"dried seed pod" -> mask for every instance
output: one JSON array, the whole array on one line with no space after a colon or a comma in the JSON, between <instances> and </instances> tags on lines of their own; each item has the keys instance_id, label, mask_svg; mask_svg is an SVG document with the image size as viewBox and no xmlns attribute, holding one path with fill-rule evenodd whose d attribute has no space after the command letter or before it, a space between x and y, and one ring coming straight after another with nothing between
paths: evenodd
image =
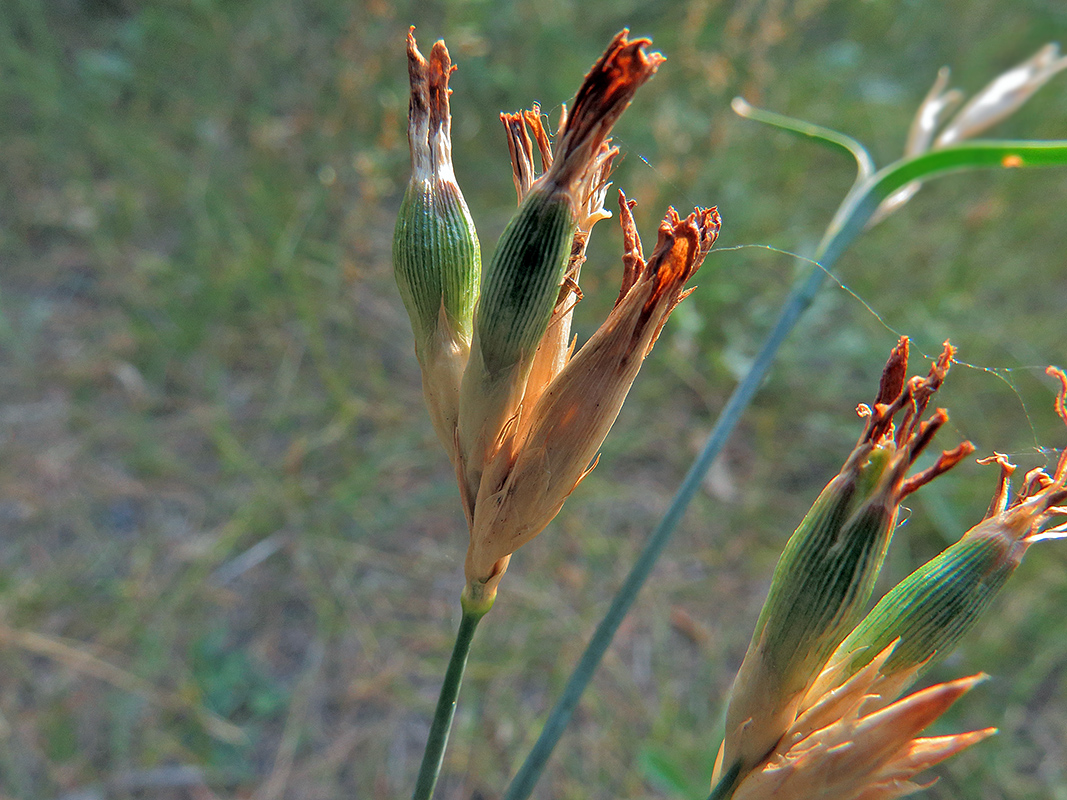
<instances>
[{"instance_id":1,"label":"dried seed pod","mask_svg":"<svg viewBox=\"0 0 1067 800\"><path fill-rule=\"evenodd\" d=\"M460 383L470 350L474 309L481 269L480 248L474 224L454 175L451 156L449 99L448 81L453 68L445 44L440 41L433 46L428 62L419 51L412 32L408 34L408 55L411 89L409 109L409 140L413 171L402 202L394 233L393 254L395 277L413 328L417 356L422 370L424 393L436 432L452 458L456 458L455 445Z\"/></svg>"}]
</instances>

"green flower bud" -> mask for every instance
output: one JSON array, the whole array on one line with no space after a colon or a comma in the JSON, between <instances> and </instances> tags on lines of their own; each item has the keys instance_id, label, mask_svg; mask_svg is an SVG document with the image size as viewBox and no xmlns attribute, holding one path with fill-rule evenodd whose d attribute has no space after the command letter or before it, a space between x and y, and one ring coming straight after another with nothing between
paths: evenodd
<instances>
[{"instance_id":1,"label":"green flower bud","mask_svg":"<svg viewBox=\"0 0 1067 800\"><path fill-rule=\"evenodd\" d=\"M403 199L394 233L393 256L396 281L414 331L416 352L422 370L424 394L436 432L453 460L457 458L456 443L460 383L469 355L481 264L479 243L474 224L455 179L451 157L449 95L448 81L453 69L445 44L439 40L433 48L428 62L418 50L412 32L408 34L408 57L411 89L409 111L409 140L412 162L412 176Z\"/></svg>"}]
</instances>

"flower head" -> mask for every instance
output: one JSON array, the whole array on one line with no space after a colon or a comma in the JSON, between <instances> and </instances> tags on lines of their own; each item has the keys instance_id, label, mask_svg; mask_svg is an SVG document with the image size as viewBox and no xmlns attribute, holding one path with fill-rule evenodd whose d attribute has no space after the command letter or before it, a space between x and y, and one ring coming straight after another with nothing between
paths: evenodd
<instances>
[{"instance_id":1,"label":"flower head","mask_svg":"<svg viewBox=\"0 0 1067 800\"><path fill-rule=\"evenodd\" d=\"M724 740L718 771L736 769L743 776L771 751L795 719L800 702L836 648L861 618L895 528L901 500L957 463L974 448L967 442L940 454L932 466L910 477L907 472L948 418L943 408L923 420L926 407L947 373L955 350L947 343L926 377L906 379L909 343L902 337L886 364L874 405L857 409L867 420L861 437L838 475L831 480L790 539L775 570L769 595L730 695Z\"/></svg>"},{"instance_id":2,"label":"flower head","mask_svg":"<svg viewBox=\"0 0 1067 800\"><path fill-rule=\"evenodd\" d=\"M453 221L437 207L415 214L404 201L394 246L398 282L412 318L431 411L455 467L470 532L464 601L469 609L487 609L512 553L544 529L595 461L597 453L646 355L717 237L721 221L715 208L698 208L685 218L670 208L661 226L655 251L645 260L631 211L634 204L619 193L624 244L623 277L615 307L596 333L576 353L570 330L572 312L581 297L578 281L590 232L597 222L611 215L604 207L612 164L617 152L607 135L640 86L656 72L664 57L647 49L648 39L632 39L622 30L583 80L569 110L564 108L555 144L547 133L539 108L502 115L520 205L501 237L482 281L473 312L458 315L464 324L443 328L453 305L438 285L452 287L439 262L452 251ZM447 78L452 69L443 43L436 44L427 65L408 36L412 84L410 118L414 186L426 176L435 187L446 179L454 185L448 140ZM439 378L435 360L422 356L435 331L462 329L448 340L452 350L447 382Z\"/></svg>"},{"instance_id":3,"label":"flower head","mask_svg":"<svg viewBox=\"0 0 1067 800\"><path fill-rule=\"evenodd\" d=\"M648 39L629 40L625 31L618 33L584 79L561 130L556 154L547 161L544 173L526 185L533 172L525 142L518 141L514 125L505 117L511 153L519 158L516 169L521 197L519 208L502 235L484 277L474 331L470 362L463 378L458 438L463 470L462 493L470 520L484 467L504 444L501 433L533 404L526 392L531 371L560 299L580 221L584 221L591 188L602 183L611 164L603 149L609 132L638 89L655 72L664 59L659 54L647 52ZM538 141L548 141L535 123ZM549 337L558 342L558 328ZM559 367L559 357L548 360Z\"/></svg>"}]
</instances>

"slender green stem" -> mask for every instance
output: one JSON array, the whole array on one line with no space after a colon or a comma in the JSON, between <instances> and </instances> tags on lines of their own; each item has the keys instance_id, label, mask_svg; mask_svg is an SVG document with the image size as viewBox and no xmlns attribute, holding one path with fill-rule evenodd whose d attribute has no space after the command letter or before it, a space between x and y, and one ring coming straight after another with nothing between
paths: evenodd
<instances>
[{"instance_id":1,"label":"slender green stem","mask_svg":"<svg viewBox=\"0 0 1067 800\"><path fill-rule=\"evenodd\" d=\"M441 768L460 688L475 630L486 609L471 610L465 607L450 660L445 675L413 795L413 800L429 800L432 796Z\"/></svg>"},{"instance_id":2,"label":"slender green stem","mask_svg":"<svg viewBox=\"0 0 1067 800\"><path fill-rule=\"evenodd\" d=\"M737 785L741 769L741 763L739 760L733 767L724 774L712 790L708 800L728 800L732 796L733 792Z\"/></svg>"}]
</instances>

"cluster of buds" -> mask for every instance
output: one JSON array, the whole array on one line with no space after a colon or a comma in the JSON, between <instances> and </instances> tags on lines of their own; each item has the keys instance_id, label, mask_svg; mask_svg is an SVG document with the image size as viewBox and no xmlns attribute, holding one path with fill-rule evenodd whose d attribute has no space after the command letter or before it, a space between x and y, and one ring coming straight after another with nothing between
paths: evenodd
<instances>
[{"instance_id":1,"label":"cluster of buds","mask_svg":"<svg viewBox=\"0 0 1067 800\"><path fill-rule=\"evenodd\" d=\"M616 151L607 135L636 92L664 60L642 39L629 40L625 30L616 36L585 78L568 112L563 108L555 149L537 109L502 115L520 204L482 277L477 234L457 184L451 162L448 79L453 69L444 42L436 42L427 63L409 32L408 45L411 85L409 131L413 170L394 236L396 279L413 325L425 396L433 422L455 468L470 535L463 602L470 608L489 608L512 553L543 530L590 468L644 359L718 235L720 220L715 208L698 208L683 219L671 208L661 224L653 253L645 259L631 212L634 203L618 193L624 244L622 287L614 307L605 322L577 352L570 338L571 315L581 296L577 281L592 225L610 215L604 207ZM535 165L534 141L540 157L541 171Z\"/></svg>"},{"instance_id":2,"label":"cluster of buds","mask_svg":"<svg viewBox=\"0 0 1067 800\"><path fill-rule=\"evenodd\" d=\"M726 734L716 767L715 797L797 799L819 797L864 800L888 800L922 788L911 779L921 771L993 734L994 728L926 739L916 736L981 679L982 675L939 684L897 700L923 670L950 652L990 604L1034 541L1067 536L1067 452L1062 453L1051 475L1041 468L1028 472L1019 491L1013 496L1009 482L1015 467L1001 454L979 462L1000 465L998 486L985 518L953 545L895 586L864 616L863 612L892 533L901 500L973 451L969 442L941 454L930 468L909 477L908 468L948 417L942 409L920 422L929 399L942 382L954 352L948 344L926 377L904 381L908 346L903 338L888 360L876 403L858 409L867 419L866 429L841 472L830 482L790 540L776 570L770 593L729 699ZM1052 367L1048 372L1060 382L1056 411L1067 424L1067 375Z\"/></svg>"}]
</instances>

